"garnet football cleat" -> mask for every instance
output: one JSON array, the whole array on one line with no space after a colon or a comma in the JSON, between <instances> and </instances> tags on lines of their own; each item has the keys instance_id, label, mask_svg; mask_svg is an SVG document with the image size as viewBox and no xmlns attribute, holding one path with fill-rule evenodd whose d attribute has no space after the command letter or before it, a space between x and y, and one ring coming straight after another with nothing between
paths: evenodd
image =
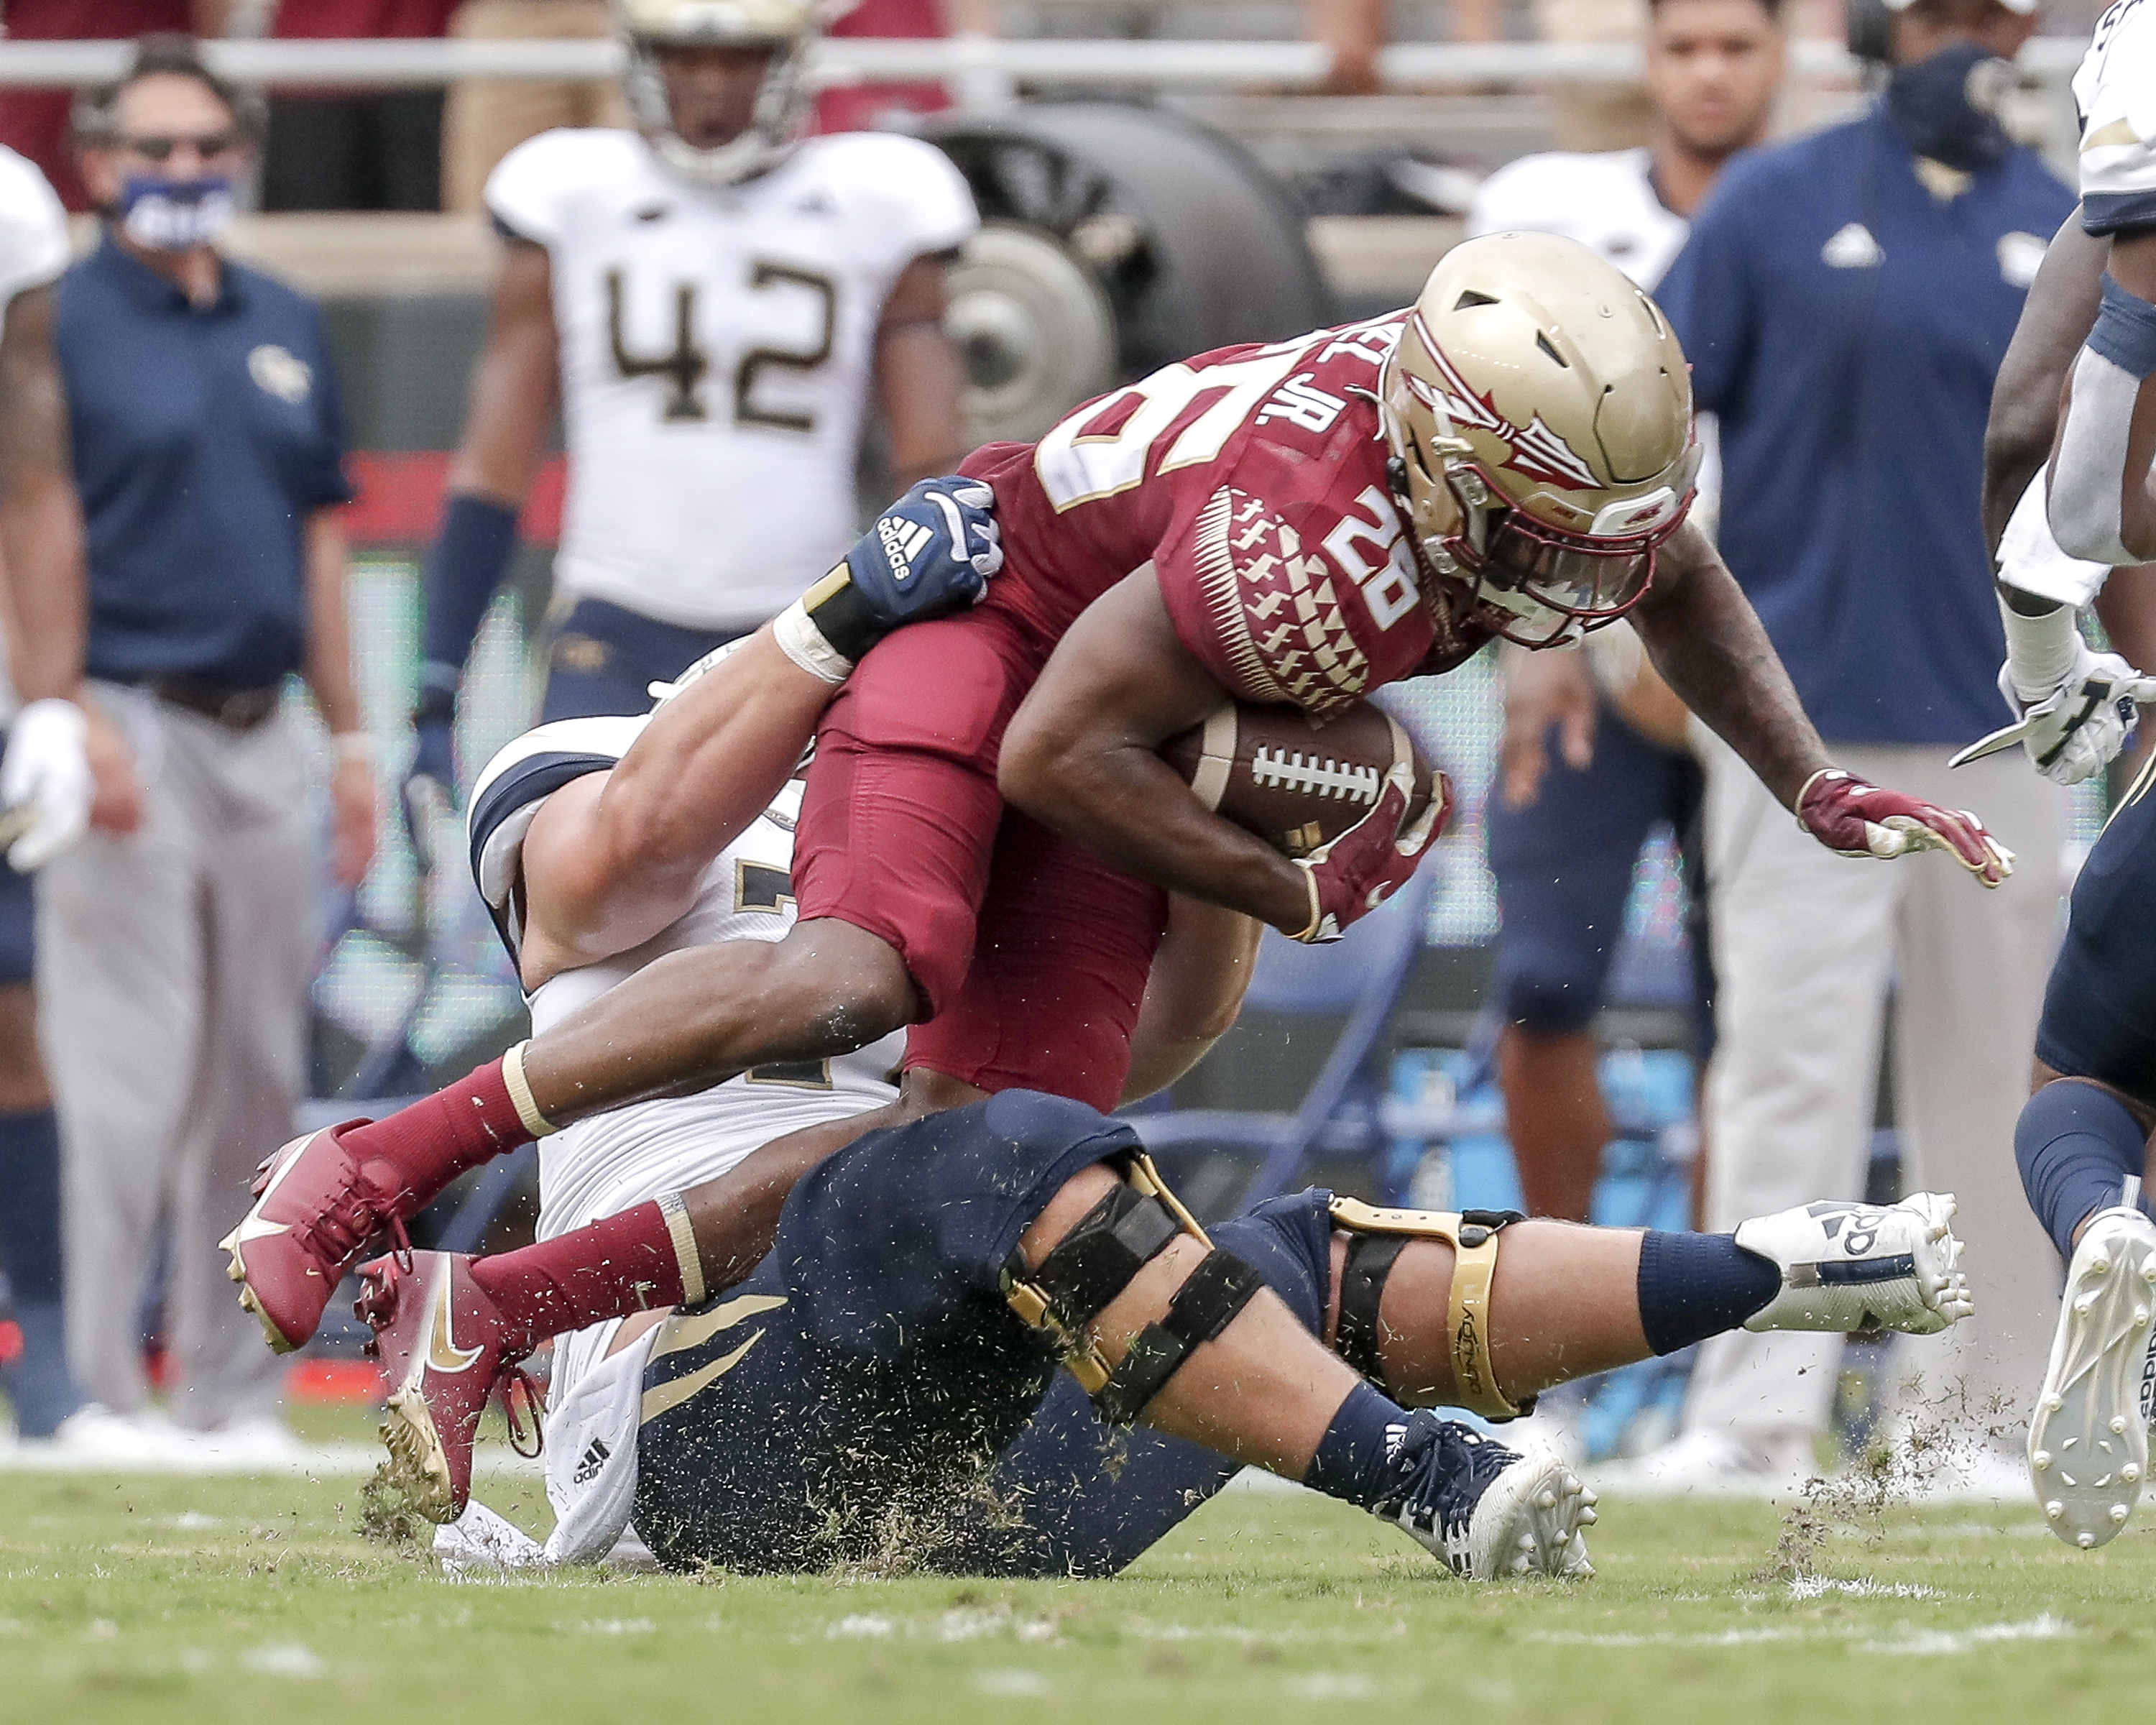
<instances>
[{"instance_id":1,"label":"garnet football cleat","mask_svg":"<svg viewBox=\"0 0 2156 1725\"><path fill-rule=\"evenodd\" d=\"M2138 1180L2119 1206L2098 1211L2087 1223L2068 1266L2065 1299L2028 1440L2029 1474L2047 1524L2060 1539L2084 1550L2107 1543L2123 1528L2138 1500L2148 1464L2148 1432L2139 1399L2156 1309L2156 1225L2138 1208Z\"/></svg>"},{"instance_id":2,"label":"garnet football cleat","mask_svg":"<svg viewBox=\"0 0 2156 1725\"><path fill-rule=\"evenodd\" d=\"M389 1394L380 1435L389 1450L388 1480L416 1513L440 1524L460 1516L469 1501L474 1450L479 1423L495 1388L506 1379L521 1382L499 1311L473 1281L466 1255L420 1252L377 1260L362 1268L362 1291L354 1309L377 1332L372 1348L382 1368ZM536 1411L537 1401L527 1382L524 1386L528 1406ZM511 1404L512 1440L521 1436Z\"/></svg>"},{"instance_id":3,"label":"garnet football cleat","mask_svg":"<svg viewBox=\"0 0 2156 1725\"><path fill-rule=\"evenodd\" d=\"M1517 1451L1465 1425L1419 1409L1400 1427L1393 1459L1399 1470L1399 1489L1373 1512L1400 1526L1463 1579L1477 1581L1534 1574L1579 1579L1593 1575L1583 1530L1596 1520L1595 1493L1554 1453Z\"/></svg>"},{"instance_id":4,"label":"garnet football cleat","mask_svg":"<svg viewBox=\"0 0 2156 1725\"><path fill-rule=\"evenodd\" d=\"M386 1228L401 1255L409 1255L401 1218L393 1209L393 1190L377 1183L341 1142L344 1134L367 1121L350 1121L293 1140L264 1162L253 1185L257 1202L220 1244L228 1255L228 1275L241 1286L240 1303L260 1320L270 1347L279 1353L293 1352L311 1339L341 1277L373 1235Z\"/></svg>"}]
</instances>

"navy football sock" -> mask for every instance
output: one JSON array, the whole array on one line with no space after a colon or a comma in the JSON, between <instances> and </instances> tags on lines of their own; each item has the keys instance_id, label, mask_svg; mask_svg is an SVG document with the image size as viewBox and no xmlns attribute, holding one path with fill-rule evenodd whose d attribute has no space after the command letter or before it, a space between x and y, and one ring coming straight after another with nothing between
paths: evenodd
<instances>
[{"instance_id":1,"label":"navy football sock","mask_svg":"<svg viewBox=\"0 0 2156 1725\"><path fill-rule=\"evenodd\" d=\"M1368 1509L1396 1493L1398 1470L1393 1466L1408 1414L1366 1382L1358 1382L1336 1412L1302 1480L1306 1486Z\"/></svg>"},{"instance_id":2,"label":"navy football sock","mask_svg":"<svg viewBox=\"0 0 2156 1725\"><path fill-rule=\"evenodd\" d=\"M1654 1354L1665 1355L1732 1328L1768 1304L1781 1288L1780 1270L1767 1259L1738 1245L1732 1235L1649 1231L1643 1236L1637 1280L1637 1296L1644 1334Z\"/></svg>"},{"instance_id":3,"label":"navy football sock","mask_svg":"<svg viewBox=\"0 0 2156 1725\"><path fill-rule=\"evenodd\" d=\"M2074 1230L2092 1211L2118 1204L2124 1178L2143 1174L2148 1136L2119 1099L2089 1083L2056 1081L2037 1091L2023 1106L2015 1127L2015 1150L2029 1203L2064 1256L2071 1256Z\"/></svg>"}]
</instances>

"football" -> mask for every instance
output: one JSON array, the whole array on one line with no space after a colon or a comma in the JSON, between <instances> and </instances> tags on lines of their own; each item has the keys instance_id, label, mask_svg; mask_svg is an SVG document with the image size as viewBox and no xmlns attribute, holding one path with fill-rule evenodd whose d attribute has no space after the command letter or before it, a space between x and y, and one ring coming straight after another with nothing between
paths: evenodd
<instances>
[{"instance_id":1,"label":"football","mask_svg":"<svg viewBox=\"0 0 2156 1725\"><path fill-rule=\"evenodd\" d=\"M1421 757L1404 726L1370 701L1358 701L1327 721L1317 721L1289 706L1230 702L1202 724L1169 739L1159 751L1209 809L1295 859L1304 856L1352 828L1373 809L1395 763L1407 765L1413 777L1407 819L1419 818L1433 794L1444 795L1443 779Z\"/></svg>"}]
</instances>

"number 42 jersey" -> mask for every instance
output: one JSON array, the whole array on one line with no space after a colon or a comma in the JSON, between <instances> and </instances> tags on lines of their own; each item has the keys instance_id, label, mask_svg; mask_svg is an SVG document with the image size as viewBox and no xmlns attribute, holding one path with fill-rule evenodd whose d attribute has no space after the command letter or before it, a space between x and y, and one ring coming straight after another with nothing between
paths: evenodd
<instances>
[{"instance_id":1,"label":"number 42 jersey","mask_svg":"<svg viewBox=\"0 0 2156 1725\"><path fill-rule=\"evenodd\" d=\"M596 598L675 625L711 630L750 628L779 611L840 558L855 536L855 467L881 308L900 273L915 259L957 247L978 224L964 181L941 151L919 141L891 134L844 134L808 139L772 172L730 188L699 187L668 172L634 131L562 129L530 140L501 161L485 188L488 208L506 230L547 249L569 457L569 491L555 580L569 596Z\"/></svg>"}]
</instances>

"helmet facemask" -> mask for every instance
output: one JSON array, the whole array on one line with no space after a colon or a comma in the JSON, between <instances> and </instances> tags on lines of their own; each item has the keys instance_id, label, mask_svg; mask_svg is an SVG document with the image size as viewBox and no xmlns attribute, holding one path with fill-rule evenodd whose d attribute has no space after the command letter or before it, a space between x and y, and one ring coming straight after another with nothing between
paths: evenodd
<instances>
[{"instance_id":1,"label":"helmet facemask","mask_svg":"<svg viewBox=\"0 0 2156 1725\"><path fill-rule=\"evenodd\" d=\"M808 108L808 57L814 31L808 8L778 7L774 18L733 18L730 8L653 6L647 2L619 6L618 13L629 52L624 91L633 121L664 164L688 181L712 188L734 185L767 172L785 159L800 141ZM762 49L767 54L748 125L721 145L700 148L682 136L675 121L660 56L665 49L699 47ZM801 27L789 29L784 13L798 11Z\"/></svg>"}]
</instances>

